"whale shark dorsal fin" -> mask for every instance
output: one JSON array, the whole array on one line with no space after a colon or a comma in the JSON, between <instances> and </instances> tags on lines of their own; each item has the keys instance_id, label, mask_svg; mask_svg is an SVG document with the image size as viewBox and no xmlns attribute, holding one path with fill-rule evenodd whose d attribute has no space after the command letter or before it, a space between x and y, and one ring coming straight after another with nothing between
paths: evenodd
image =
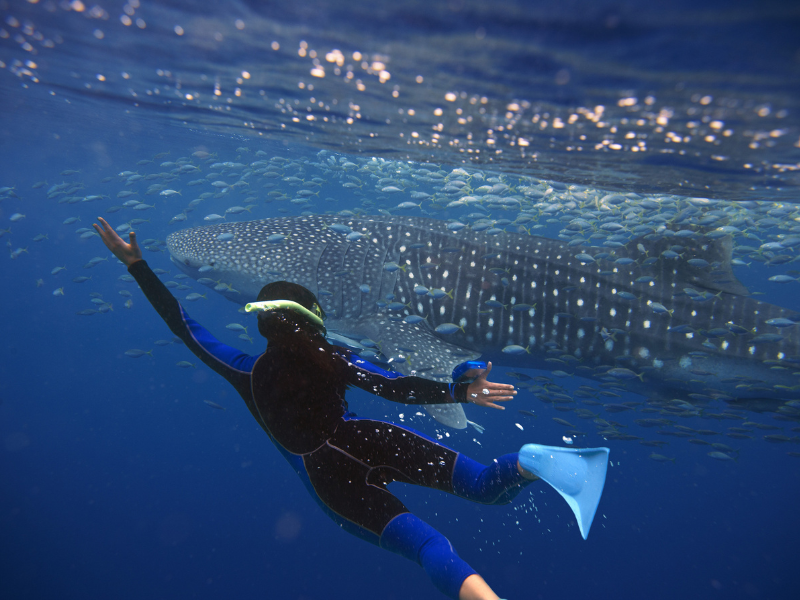
<instances>
[{"instance_id":1,"label":"whale shark dorsal fin","mask_svg":"<svg viewBox=\"0 0 800 600\"><path fill-rule=\"evenodd\" d=\"M687 270L686 277L698 286L735 295L749 295L749 290L736 277L733 273L731 263L733 252L733 239L730 235L716 239L704 239L700 245L699 255L710 263L716 262L720 263L713 276L710 271L694 268L687 264Z\"/></svg>"},{"instance_id":2,"label":"whale shark dorsal fin","mask_svg":"<svg viewBox=\"0 0 800 600\"><path fill-rule=\"evenodd\" d=\"M636 238L627 243L624 248L615 250L614 257L629 257L641 265L648 258L661 256L667 250L677 246L681 247L678 258L663 260L661 280L670 278L678 290L688 287L716 292L745 296L749 295L749 290L737 279L732 270L733 238L729 235L717 238L704 237L699 234L695 237L662 237L655 240L649 239L645 236ZM689 261L697 258L705 260L710 266L701 267L692 265Z\"/></svg>"},{"instance_id":3,"label":"whale shark dorsal fin","mask_svg":"<svg viewBox=\"0 0 800 600\"><path fill-rule=\"evenodd\" d=\"M464 361L477 359L480 355L475 352L444 341L435 336L425 323L409 324L402 321L394 321L385 316L373 315L359 318L338 320L335 325L334 333L353 340L368 338L376 343L381 353L390 360L389 368L404 375L414 374L437 381L450 382L453 368ZM426 411L439 422L452 428L463 429L467 427L466 416L460 404L425 405Z\"/></svg>"}]
</instances>

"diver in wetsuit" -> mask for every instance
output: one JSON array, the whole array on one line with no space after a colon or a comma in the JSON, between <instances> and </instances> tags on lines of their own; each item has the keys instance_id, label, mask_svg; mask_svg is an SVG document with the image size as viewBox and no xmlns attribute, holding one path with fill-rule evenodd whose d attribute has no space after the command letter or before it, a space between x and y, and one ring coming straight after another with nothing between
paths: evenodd
<instances>
[{"instance_id":1,"label":"diver in wetsuit","mask_svg":"<svg viewBox=\"0 0 800 600\"><path fill-rule=\"evenodd\" d=\"M444 384L417 377L405 377L376 367L342 348L332 346L325 340L324 315L312 293L300 285L280 281L265 286L249 309L259 309L258 330L269 342L265 353L252 357L220 342L191 318L144 261L134 232L130 232L130 245L124 242L102 217L94 227L106 245L127 268L153 306L171 329L201 361L225 378L239 391L250 411L326 513L349 533L418 562L443 594L459 600L498 600L498 596L468 564L458 557L447 538L415 516L386 487L396 481L431 487L483 504L507 504L537 476L538 465L522 467L523 453L505 454L486 467L411 430L392 423L358 418L348 411L344 393L351 385L396 402L408 404L438 404L471 401L482 406L501 408L496 402L510 400L516 393L511 385L487 382L492 363L471 382Z\"/></svg>"}]
</instances>

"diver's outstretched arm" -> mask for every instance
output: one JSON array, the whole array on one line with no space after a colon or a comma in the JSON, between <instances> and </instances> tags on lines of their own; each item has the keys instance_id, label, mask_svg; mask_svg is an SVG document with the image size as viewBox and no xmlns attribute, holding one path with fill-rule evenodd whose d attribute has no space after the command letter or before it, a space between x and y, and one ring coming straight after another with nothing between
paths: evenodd
<instances>
[{"instance_id":1,"label":"diver's outstretched arm","mask_svg":"<svg viewBox=\"0 0 800 600\"><path fill-rule=\"evenodd\" d=\"M487 406L503 409L493 402L511 400L517 394L512 385L487 382L486 377L491 369L491 363L473 383L455 382L449 385L417 376L404 376L398 373L385 370L345 350L338 351L349 363L348 383L364 390L392 401L407 404L437 404L473 402L481 406Z\"/></svg>"},{"instance_id":2,"label":"diver's outstretched arm","mask_svg":"<svg viewBox=\"0 0 800 600\"><path fill-rule=\"evenodd\" d=\"M254 405L250 388L250 375L253 365L258 357L249 355L216 339L212 334L189 316L178 301L143 259L134 232L130 232L131 244L125 243L109 224L104 219L100 218L102 226L94 225L104 243L128 268L128 272L133 276L148 300L165 322L170 329L201 361L228 380L240 393L258 422L263 425Z\"/></svg>"}]
</instances>

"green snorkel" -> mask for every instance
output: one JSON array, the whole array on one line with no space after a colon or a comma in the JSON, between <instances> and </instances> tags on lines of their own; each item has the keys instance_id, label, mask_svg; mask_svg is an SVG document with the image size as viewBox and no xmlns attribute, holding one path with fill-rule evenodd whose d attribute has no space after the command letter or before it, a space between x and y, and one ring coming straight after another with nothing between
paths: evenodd
<instances>
[{"instance_id":1,"label":"green snorkel","mask_svg":"<svg viewBox=\"0 0 800 600\"><path fill-rule=\"evenodd\" d=\"M309 310L297 302L286 300L274 300L272 301L264 301L249 303L245 305L245 312L269 311L273 310L286 309L294 311L302 315L313 324L324 330L324 322L320 315Z\"/></svg>"}]
</instances>

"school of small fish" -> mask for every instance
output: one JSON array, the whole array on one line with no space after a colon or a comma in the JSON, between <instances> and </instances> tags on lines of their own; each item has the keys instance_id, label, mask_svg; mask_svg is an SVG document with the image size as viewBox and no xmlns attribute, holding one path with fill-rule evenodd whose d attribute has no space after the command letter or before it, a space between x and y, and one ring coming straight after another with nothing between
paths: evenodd
<instances>
[{"instance_id":1,"label":"school of small fish","mask_svg":"<svg viewBox=\"0 0 800 600\"><path fill-rule=\"evenodd\" d=\"M328 214L351 216L419 213L444 219L452 232L467 228L497 236L509 232L556 236L582 251L574 256L582 262L597 263L610 271L633 260L614 251L647 240L669 238L672 244L660 254L663 259L679 260L686 241L700 235L731 240L734 269L780 269L773 275L765 274L766 286L800 283L800 271L787 268L800 257L800 208L795 205L755 200L734 202L676 196L612 192L529 177L493 173L475 169L340 155L324 150L306 158L288 158L241 146L226 156L202 148L174 158L165 151L96 181L73 168L59 172L59 183L38 182L25 191L14 185L0 185L0 207L3 215L0 237L6 237L10 260L23 260L68 229L82 253L99 254L83 261L54 264L34 281L36 286L50 289L54 298L87 294L87 305L76 313L82 317L113 312L115 303L98 292L83 291L97 281L94 268L115 260L106 253L91 226L91 214L106 214L121 234L136 229L144 253L158 255L167 251L164 236L176 227L287 215ZM548 376L509 372L518 387L545 406L535 410L521 395L523 421L554 411L593 425L594 434L606 440L635 442L658 450L677 437L704 449L711 459L735 462L741 447L758 438L773 444L799 444L800 401L789 401L767 419L713 403L713 397L698 391L695 404L680 400L654 405L646 401L624 401L625 381L641 375L623 367L610 369L599 385L574 385L563 371L555 370ZM185 274L153 268L183 303L205 300L206 294L194 290ZM126 273L118 276L120 301L127 310L134 307L133 278ZM33 211L34 201L44 200L60 224L47 231ZM553 417L568 444L589 434L567 419ZM726 277L725 265L693 257L691 266L707 270L713 276ZM224 293L237 293L228 283L207 278L198 280L199 285ZM247 326L233 321L225 327L247 343L254 343ZM797 319L775 319L767 323L780 331L800 324L800 312ZM701 302L715 298L712 294L688 288L676 291ZM787 357L772 368L800 370L800 357ZM369 234L343 228L349 241L369 240ZM129 349L123 354L133 359L152 355L153 350ZM675 460L654 451L648 458L665 464ZM436 327L437 333L451 333L460 327L451 323ZM502 349L507 354L523 354L529 349L514 345ZM728 329L703 331L709 339L735 331ZM419 286L413 292L422 295L445 291ZM668 308L653 302L653 313L669 316ZM622 422L610 416L627 412L636 418ZM158 347L181 343L175 338L153 342ZM344 197L358 200L346 209L337 207ZM179 361L177 368L196 369L194 362ZM281 244L283 237L278 233L267 242ZM763 334L765 344L781 333ZM400 269L401 265L386 263L385 270ZM649 285L653 277L642 276L640 284ZM641 258L642 266L658 257ZM714 423L689 427L688 423ZM480 433L482 426L469 422ZM223 408L207 400L211 408Z\"/></svg>"}]
</instances>

